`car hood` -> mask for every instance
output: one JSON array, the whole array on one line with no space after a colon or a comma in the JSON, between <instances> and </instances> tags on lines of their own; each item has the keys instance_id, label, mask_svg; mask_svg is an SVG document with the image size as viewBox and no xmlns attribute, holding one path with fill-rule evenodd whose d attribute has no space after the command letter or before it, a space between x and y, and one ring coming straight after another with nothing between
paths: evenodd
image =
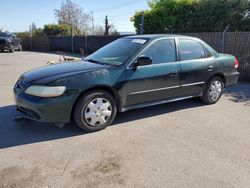
<instances>
[{"instance_id":1,"label":"car hood","mask_svg":"<svg viewBox=\"0 0 250 188\"><path fill-rule=\"evenodd\" d=\"M101 69L109 66L105 65L102 65L81 60L80 61L72 62L59 63L45 66L38 68L34 69L23 74L20 78L21 81L22 79L22 83L26 85L32 82L43 79L49 80L50 76L54 80L76 74L95 70Z\"/></svg>"},{"instance_id":2,"label":"car hood","mask_svg":"<svg viewBox=\"0 0 250 188\"><path fill-rule=\"evenodd\" d=\"M6 40L7 41L11 39L12 38L6 37L0 37L0 40Z\"/></svg>"}]
</instances>

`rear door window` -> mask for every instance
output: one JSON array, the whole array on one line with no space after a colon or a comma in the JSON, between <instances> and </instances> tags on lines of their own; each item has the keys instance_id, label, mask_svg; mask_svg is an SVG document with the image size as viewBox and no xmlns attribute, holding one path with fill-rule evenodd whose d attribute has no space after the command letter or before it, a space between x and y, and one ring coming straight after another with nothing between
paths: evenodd
<instances>
[{"instance_id":1,"label":"rear door window","mask_svg":"<svg viewBox=\"0 0 250 188\"><path fill-rule=\"evenodd\" d=\"M188 39L179 39L180 56L180 60L187 60L198 59L205 58L206 56L203 45L200 43L194 40Z\"/></svg>"}]
</instances>

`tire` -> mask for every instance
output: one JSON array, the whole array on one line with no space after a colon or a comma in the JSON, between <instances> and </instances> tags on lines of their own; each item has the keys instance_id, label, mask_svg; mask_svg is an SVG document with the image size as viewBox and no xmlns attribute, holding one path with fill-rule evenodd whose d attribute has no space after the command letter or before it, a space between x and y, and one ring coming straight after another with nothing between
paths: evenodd
<instances>
[{"instance_id":1,"label":"tire","mask_svg":"<svg viewBox=\"0 0 250 188\"><path fill-rule=\"evenodd\" d=\"M14 53L15 49L14 50L14 45L12 43L10 46L10 51L9 49L10 53Z\"/></svg>"},{"instance_id":2,"label":"tire","mask_svg":"<svg viewBox=\"0 0 250 188\"><path fill-rule=\"evenodd\" d=\"M117 107L116 102L113 96L107 92L105 91L100 90L96 90L87 93L82 96L77 102L74 109L73 114L73 118L76 124L82 129L87 132L93 132L98 131L104 129L112 123L115 118L117 111Z\"/></svg>"},{"instance_id":3,"label":"tire","mask_svg":"<svg viewBox=\"0 0 250 188\"><path fill-rule=\"evenodd\" d=\"M1 50L1 52L4 52L4 50Z\"/></svg>"},{"instance_id":4,"label":"tire","mask_svg":"<svg viewBox=\"0 0 250 188\"><path fill-rule=\"evenodd\" d=\"M21 51L22 51L22 45L20 43L18 50Z\"/></svg>"},{"instance_id":5,"label":"tire","mask_svg":"<svg viewBox=\"0 0 250 188\"><path fill-rule=\"evenodd\" d=\"M212 78L211 78L207 84L207 86L203 93L203 96L201 98L202 101L207 104L215 104L220 98L223 92L224 88L224 83L220 77L216 76Z\"/></svg>"}]
</instances>

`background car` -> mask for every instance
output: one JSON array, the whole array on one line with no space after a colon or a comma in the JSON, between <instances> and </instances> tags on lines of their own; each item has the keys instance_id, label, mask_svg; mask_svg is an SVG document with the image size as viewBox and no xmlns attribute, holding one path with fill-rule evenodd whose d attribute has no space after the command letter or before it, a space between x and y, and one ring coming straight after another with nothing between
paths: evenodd
<instances>
[{"instance_id":1,"label":"background car","mask_svg":"<svg viewBox=\"0 0 250 188\"><path fill-rule=\"evenodd\" d=\"M79 127L86 131L90 132L100 130L105 128L112 123L118 111L122 112L127 110L195 97L199 97L207 104L214 104L219 100L223 92L224 87L237 83L239 75L237 71L238 65L237 59L233 55L222 54L218 53L203 41L199 39L191 37L176 35L138 35L121 38L115 41L102 48L79 62L65 63L55 64L33 70L23 74L15 85L14 89L17 109L27 117L38 121L60 123L68 123L73 119Z\"/></svg>"},{"instance_id":2,"label":"background car","mask_svg":"<svg viewBox=\"0 0 250 188\"><path fill-rule=\"evenodd\" d=\"M0 32L0 49L3 53L4 50L7 50L12 53L16 50L22 51L22 46L21 39L16 37L16 35L14 33Z\"/></svg>"}]
</instances>

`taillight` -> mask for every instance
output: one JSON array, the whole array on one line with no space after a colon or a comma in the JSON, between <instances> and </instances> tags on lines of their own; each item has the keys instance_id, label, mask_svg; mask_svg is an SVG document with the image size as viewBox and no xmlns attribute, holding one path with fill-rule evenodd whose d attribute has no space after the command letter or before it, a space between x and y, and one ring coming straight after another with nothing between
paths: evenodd
<instances>
[{"instance_id":1,"label":"taillight","mask_svg":"<svg viewBox=\"0 0 250 188\"><path fill-rule=\"evenodd\" d=\"M237 69L239 65L239 63L237 59L235 57L234 66L236 69Z\"/></svg>"}]
</instances>

